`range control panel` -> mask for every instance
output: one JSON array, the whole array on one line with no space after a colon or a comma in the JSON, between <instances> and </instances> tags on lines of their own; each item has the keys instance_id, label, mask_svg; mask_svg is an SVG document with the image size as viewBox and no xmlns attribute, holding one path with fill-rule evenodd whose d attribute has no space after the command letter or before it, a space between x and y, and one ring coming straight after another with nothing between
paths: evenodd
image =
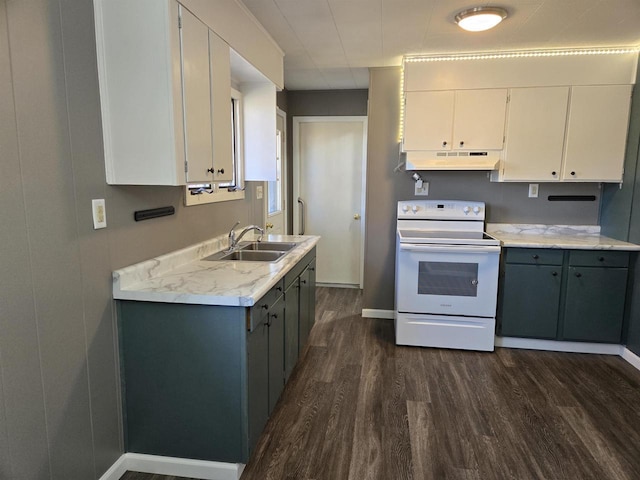
<instances>
[{"instance_id":1,"label":"range control panel","mask_svg":"<svg viewBox=\"0 0 640 480\"><path fill-rule=\"evenodd\" d=\"M443 220L463 220L484 221L485 217L485 203L481 202L452 200L410 200L406 201L399 201L397 209L397 219L404 219Z\"/></svg>"}]
</instances>

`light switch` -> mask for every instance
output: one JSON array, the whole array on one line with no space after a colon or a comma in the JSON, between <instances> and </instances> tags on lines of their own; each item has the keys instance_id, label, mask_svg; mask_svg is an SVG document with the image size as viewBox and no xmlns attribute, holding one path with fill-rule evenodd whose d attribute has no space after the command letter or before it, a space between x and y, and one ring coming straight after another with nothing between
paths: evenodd
<instances>
[{"instance_id":1,"label":"light switch","mask_svg":"<svg viewBox=\"0 0 640 480\"><path fill-rule=\"evenodd\" d=\"M263 197L263 186L257 186L256 189L256 199L262 199Z\"/></svg>"},{"instance_id":2,"label":"light switch","mask_svg":"<svg viewBox=\"0 0 640 480\"><path fill-rule=\"evenodd\" d=\"M538 196L539 188L539 184L529 184L528 197L531 198L537 198Z\"/></svg>"},{"instance_id":3,"label":"light switch","mask_svg":"<svg viewBox=\"0 0 640 480\"><path fill-rule=\"evenodd\" d=\"M106 220L106 216L105 199L92 199L92 208L94 229L106 228L107 225Z\"/></svg>"}]
</instances>

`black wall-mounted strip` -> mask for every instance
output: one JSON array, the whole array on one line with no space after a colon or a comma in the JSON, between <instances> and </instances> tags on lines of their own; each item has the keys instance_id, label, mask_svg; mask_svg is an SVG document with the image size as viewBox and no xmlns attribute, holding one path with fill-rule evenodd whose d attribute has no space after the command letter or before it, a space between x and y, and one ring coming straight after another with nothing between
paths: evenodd
<instances>
[{"instance_id":1,"label":"black wall-mounted strip","mask_svg":"<svg viewBox=\"0 0 640 480\"><path fill-rule=\"evenodd\" d=\"M581 202L596 201L596 196L592 195L548 195L548 201L579 201Z\"/></svg>"},{"instance_id":2,"label":"black wall-mounted strip","mask_svg":"<svg viewBox=\"0 0 640 480\"><path fill-rule=\"evenodd\" d=\"M163 207L152 209L137 211L134 212L134 217L135 221L139 221L146 220L159 217L171 215L175 214L175 208L172 206L166 206L168 207Z\"/></svg>"}]
</instances>

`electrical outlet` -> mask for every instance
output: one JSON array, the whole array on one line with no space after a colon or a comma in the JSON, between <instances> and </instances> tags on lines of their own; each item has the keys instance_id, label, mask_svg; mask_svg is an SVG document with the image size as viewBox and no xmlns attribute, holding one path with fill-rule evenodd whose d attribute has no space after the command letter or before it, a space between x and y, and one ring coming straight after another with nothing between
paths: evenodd
<instances>
[{"instance_id":1,"label":"electrical outlet","mask_svg":"<svg viewBox=\"0 0 640 480\"><path fill-rule=\"evenodd\" d=\"M106 228L107 225L106 220L106 214L105 199L92 199L92 208L94 229Z\"/></svg>"},{"instance_id":2,"label":"electrical outlet","mask_svg":"<svg viewBox=\"0 0 640 480\"><path fill-rule=\"evenodd\" d=\"M256 199L262 199L263 197L263 186L257 186L256 189Z\"/></svg>"},{"instance_id":3,"label":"electrical outlet","mask_svg":"<svg viewBox=\"0 0 640 480\"><path fill-rule=\"evenodd\" d=\"M422 186L419 185L419 182L416 182L415 187L415 195L418 196L428 196L429 188L429 182L423 181L422 182Z\"/></svg>"},{"instance_id":4,"label":"electrical outlet","mask_svg":"<svg viewBox=\"0 0 640 480\"><path fill-rule=\"evenodd\" d=\"M529 184L528 197L531 198L537 198L538 196L539 188L539 184Z\"/></svg>"}]
</instances>

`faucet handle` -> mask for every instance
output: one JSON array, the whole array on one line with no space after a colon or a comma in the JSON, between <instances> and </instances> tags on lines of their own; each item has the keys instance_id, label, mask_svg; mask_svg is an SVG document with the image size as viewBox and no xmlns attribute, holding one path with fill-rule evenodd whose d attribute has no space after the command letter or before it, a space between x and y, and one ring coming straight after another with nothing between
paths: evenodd
<instances>
[{"instance_id":1,"label":"faucet handle","mask_svg":"<svg viewBox=\"0 0 640 480\"><path fill-rule=\"evenodd\" d=\"M240 223L242 222L238 221L231 227L231 231L233 231L239 224L240 226Z\"/></svg>"}]
</instances>

